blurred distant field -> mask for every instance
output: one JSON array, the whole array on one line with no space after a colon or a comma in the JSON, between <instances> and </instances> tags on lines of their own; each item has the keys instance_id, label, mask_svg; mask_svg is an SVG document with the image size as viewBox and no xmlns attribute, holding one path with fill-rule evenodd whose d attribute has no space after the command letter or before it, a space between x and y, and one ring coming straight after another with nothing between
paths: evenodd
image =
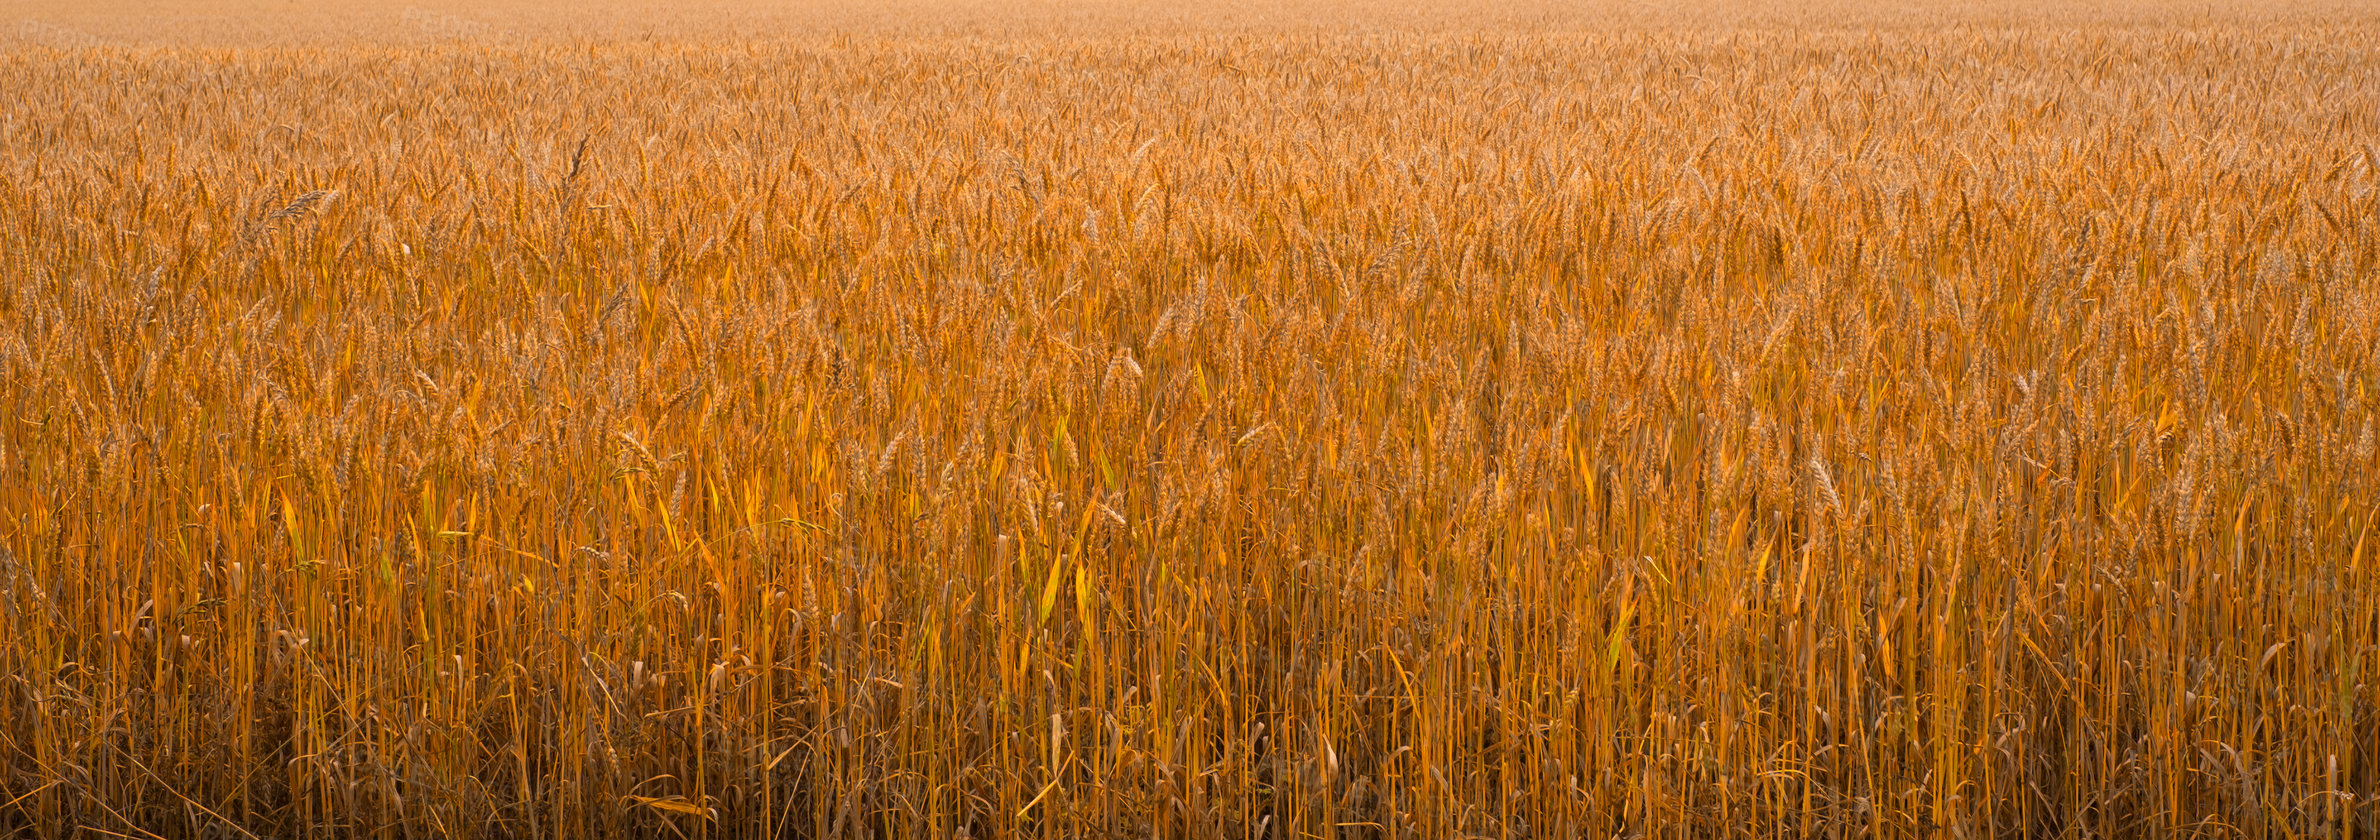
<instances>
[{"instance_id":1,"label":"blurred distant field","mask_svg":"<svg viewBox=\"0 0 2380 840\"><path fill-rule=\"evenodd\" d=\"M1263 36L1527 34L1696 30L1715 34L1744 29L1851 32L1881 29L1931 31L1961 27L2049 32L2082 28L2246 29L2372 25L2380 9L2360 0L1978 0L1954 3L1918 0L1508 0L1488 4L1443 0L1225 0L1192 4L1147 0L448 0L0 0L0 39L11 25L60 26L124 44L262 48L295 44L409 44L459 39L620 41L662 37L719 45L831 35L906 38L940 35L1023 37L1036 40L1136 33L1179 37L1233 33Z\"/></svg>"},{"instance_id":2,"label":"blurred distant field","mask_svg":"<svg viewBox=\"0 0 2380 840\"><path fill-rule=\"evenodd\" d=\"M1598 838L1603 837L2380 837L2380 11L2353 4L1521 4L1481 13L1413 3L600 4L0 2L0 837Z\"/></svg>"}]
</instances>

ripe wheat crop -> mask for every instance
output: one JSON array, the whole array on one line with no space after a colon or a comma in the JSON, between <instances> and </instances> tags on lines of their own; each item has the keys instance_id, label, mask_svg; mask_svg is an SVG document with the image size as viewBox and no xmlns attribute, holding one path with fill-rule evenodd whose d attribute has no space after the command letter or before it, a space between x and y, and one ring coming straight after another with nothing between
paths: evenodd
<instances>
[{"instance_id":1,"label":"ripe wheat crop","mask_svg":"<svg viewBox=\"0 0 2380 840\"><path fill-rule=\"evenodd\" d=\"M145 42L119 24L29 26L0 56L0 835L29 837L1343 838L2380 836L2380 27L2354 19L1871 27L1382 28L1166 26L588 37L410 10L386 34L245 45Z\"/></svg>"}]
</instances>

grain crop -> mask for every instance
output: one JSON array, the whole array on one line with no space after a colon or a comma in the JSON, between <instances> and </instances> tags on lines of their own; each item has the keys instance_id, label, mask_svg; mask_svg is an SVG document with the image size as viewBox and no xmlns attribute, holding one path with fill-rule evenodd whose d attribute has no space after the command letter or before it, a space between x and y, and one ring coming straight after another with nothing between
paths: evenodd
<instances>
[{"instance_id":1,"label":"grain crop","mask_svg":"<svg viewBox=\"0 0 2380 840\"><path fill-rule=\"evenodd\" d=\"M1024 24L779 26L558 24L444 8L349 16L279 40L221 21L180 27L61 12L0 33L0 831L10 837L909 838L2380 837L2380 20L2343 12L2016 14L1947 22L1836 11L1805 21L1332 24L1327 8L1292 23L1017 10Z\"/></svg>"}]
</instances>

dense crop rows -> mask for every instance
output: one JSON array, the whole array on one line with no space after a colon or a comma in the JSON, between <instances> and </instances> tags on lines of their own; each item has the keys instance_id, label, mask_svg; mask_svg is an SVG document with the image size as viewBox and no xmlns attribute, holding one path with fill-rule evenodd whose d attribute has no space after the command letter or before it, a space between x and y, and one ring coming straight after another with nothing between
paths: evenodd
<instances>
[{"instance_id":1,"label":"dense crop rows","mask_svg":"<svg viewBox=\"0 0 2380 840\"><path fill-rule=\"evenodd\" d=\"M2371 27L2201 25L2126 29L1426 35L1116 34L185 48L23 43L0 54L0 834L196 837L871 837L2335 836L2380 830L2380 62Z\"/></svg>"}]
</instances>

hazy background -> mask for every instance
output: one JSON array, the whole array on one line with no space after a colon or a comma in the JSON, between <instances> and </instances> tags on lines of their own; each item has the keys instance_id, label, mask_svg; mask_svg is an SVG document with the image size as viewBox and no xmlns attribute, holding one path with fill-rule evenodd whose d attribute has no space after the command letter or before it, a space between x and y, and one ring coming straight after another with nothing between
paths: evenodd
<instances>
[{"instance_id":1,"label":"hazy background","mask_svg":"<svg viewBox=\"0 0 2380 840\"><path fill-rule=\"evenodd\" d=\"M1199 30L1463 30L1754 27L1881 28L1915 26L2183 26L2215 22L2289 24L2380 18L2380 3L2351 0L2301 0L2297 2L2106 0L1976 0L1917 2L1902 0L1680 0L1590 0L1469 3L1407 0L1243 0L1190 4L1149 0L638 0L405 0L0 0L0 43L244 44L362 38L387 42L524 38L740 37L758 39L826 33L978 35Z\"/></svg>"}]
</instances>

